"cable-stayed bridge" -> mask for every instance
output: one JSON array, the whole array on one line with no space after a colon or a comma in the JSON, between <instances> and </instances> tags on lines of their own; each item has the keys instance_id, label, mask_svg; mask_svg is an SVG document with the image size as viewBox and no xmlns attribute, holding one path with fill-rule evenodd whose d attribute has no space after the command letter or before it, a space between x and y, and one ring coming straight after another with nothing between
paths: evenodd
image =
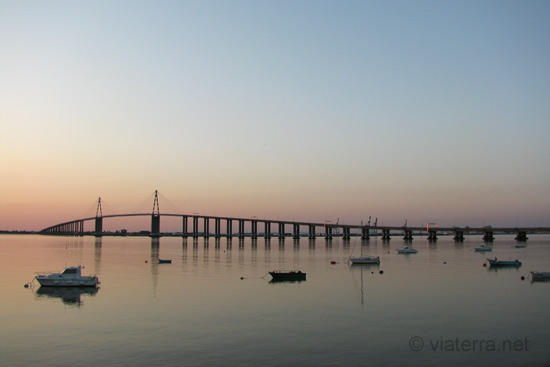
<instances>
[{"instance_id":1,"label":"cable-stayed bridge","mask_svg":"<svg viewBox=\"0 0 550 367\"><path fill-rule=\"evenodd\" d=\"M337 236L347 240L356 235L367 241L373 235L379 235L384 240L390 240L391 236L402 235L405 240L413 240L413 235L427 235L427 240L436 241L439 233L452 233L456 241L464 241L464 234L481 233L485 242L492 242L495 234L516 234L516 241L527 241L527 234L542 233L550 233L550 228L546 227L503 227L499 228L487 227L474 228L468 227L439 227L435 224L429 224L425 227L391 226L379 226L376 221L374 225L370 225L370 219L367 225L358 225L328 222L322 223L251 218L246 218L200 215L196 213L192 214L170 214L160 213L156 190L152 213L135 213L103 215L101 207L101 198L99 198L96 216L78 219L54 225L41 230L39 233L53 235L90 235L101 236L111 234L103 231L103 220L111 218L151 216L151 224L150 231L145 230L141 232L155 238L163 235L160 230L160 223L161 217L180 217L182 225L181 236L197 238L202 237L207 238L212 237L219 238L224 237L231 238L236 237L241 238L250 237L254 239L261 237L268 239L274 237L282 239L289 237L296 239L303 237L314 239L319 236L329 239ZM84 232L84 222L94 221L94 231ZM308 232L300 232L305 228ZM246 226L249 232L244 232ZM209 227L213 223L213 230ZM321 228L321 232L316 231Z\"/></svg>"}]
</instances>

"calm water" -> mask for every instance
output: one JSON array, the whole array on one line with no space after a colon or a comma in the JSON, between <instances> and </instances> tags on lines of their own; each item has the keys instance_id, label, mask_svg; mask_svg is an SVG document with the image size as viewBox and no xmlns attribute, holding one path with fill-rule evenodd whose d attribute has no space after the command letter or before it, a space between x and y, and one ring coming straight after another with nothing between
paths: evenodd
<instances>
[{"instance_id":1,"label":"calm water","mask_svg":"<svg viewBox=\"0 0 550 367\"><path fill-rule=\"evenodd\" d=\"M381 257L381 266L349 266L346 261L352 250L358 255L362 241L353 239L347 244L338 239L328 242L323 239L252 241L201 239L162 238L156 242L148 238L116 237L92 238L2 235L0 242L0 365L5 366L285 366L415 366L466 365L546 366L550 364L550 283L530 283L528 275L531 270L550 271L550 236L531 235L526 249L515 249L513 236L497 236L492 254L475 253L472 248L481 244L480 236L471 236L458 245L451 238L441 237L436 244L430 244L417 236L412 243L420 252L413 255L398 255L395 250L405 243L395 236L388 244L374 238L363 245L363 252ZM37 287L23 288L38 271L61 271L65 265L85 265L84 274L98 274L102 283L97 292L59 291L44 292ZM308 273L306 282L271 284L267 271L273 269L299 269ZM521 269L488 270L483 264L488 256L522 260ZM172 260L173 264L157 264L159 258Z\"/></svg>"}]
</instances>

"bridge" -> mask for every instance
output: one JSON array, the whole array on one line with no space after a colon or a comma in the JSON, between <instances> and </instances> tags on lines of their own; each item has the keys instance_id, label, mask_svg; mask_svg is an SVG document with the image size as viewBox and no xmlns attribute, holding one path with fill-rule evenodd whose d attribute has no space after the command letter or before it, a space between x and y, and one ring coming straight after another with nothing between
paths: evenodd
<instances>
[{"instance_id":1,"label":"bridge","mask_svg":"<svg viewBox=\"0 0 550 367\"><path fill-rule=\"evenodd\" d=\"M331 239L336 236L340 236L345 240L351 239L352 235L360 236L364 240L370 239L371 235L380 233L382 240L390 240L392 235L403 235L403 240L412 240L414 235L427 235L427 239L435 242L441 233L453 234L455 241L463 241L465 234L482 234L484 242L493 242L495 234L516 234L516 241L527 241L527 234L542 233L550 233L550 227L501 228L485 227L472 228L468 227L439 227L435 224L429 224L425 227L391 226L378 226L376 221L374 225L363 225L344 224L327 222L323 223L275 220L269 219L228 217L193 214L161 214L159 209L157 192L156 190L152 213L117 214L103 215L101 207L101 198L99 198L95 217L78 219L54 225L41 230L40 234L57 235L82 235L89 234L97 236L107 235L103 230L103 220L109 218L151 216L151 231L145 231L150 237L158 237L162 236L160 229L160 217L177 217L181 218L182 227L181 236L185 238L190 237L196 238L223 237L230 239L236 236L241 239L247 237L254 239L262 236L267 239L274 237L281 239L288 237L299 239L305 234L309 239L315 239L318 235L317 229L322 228L321 236L327 239ZM93 232L84 232L84 223L88 221L95 221L95 227ZM245 225L250 228L250 232L245 233ZM263 228L263 232L259 232L258 224ZM214 226L212 234L210 227L211 222ZM222 231L222 222L225 226L225 231ZM287 232L287 228L292 228L291 232ZM232 224L236 224L235 231ZM307 228L307 232L300 231Z\"/></svg>"}]
</instances>

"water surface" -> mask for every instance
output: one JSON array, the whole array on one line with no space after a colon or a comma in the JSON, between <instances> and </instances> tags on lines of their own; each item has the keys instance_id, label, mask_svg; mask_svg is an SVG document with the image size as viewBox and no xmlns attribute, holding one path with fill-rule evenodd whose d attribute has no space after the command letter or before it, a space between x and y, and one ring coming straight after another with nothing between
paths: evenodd
<instances>
[{"instance_id":1,"label":"water surface","mask_svg":"<svg viewBox=\"0 0 550 367\"><path fill-rule=\"evenodd\" d=\"M395 236L390 242L333 239L268 241L165 238L155 240L145 237L74 237L0 234L0 366L149 366L153 365L174 366L367 366L511 365L542 366L550 364L550 319L547 315L550 304L550 283L530 283L530 270L550 271L550 236L531 235L526 249L515 249L513 236L496 236L492 253L477 253L472 249L481 244L480 236L469 236L463 243L455 243L451 237L441 237L435 244L418 237L411 242L418 254L400 255L395 251L406 244ZM36 285L24 289L38 271L61 271L66 265L85 265L84 274L98 274L102 284L98 290L45 290ZM276 269L298 269L308 273L306 282L272 284L267 271ZM380 266L351 266L346 262L352 251L358 256L362 244L363 253L382 257ZM519 259L524 263L520 269L490 269L483 266L486 258L495 256L502 259ZM157 264L159 259L172 259L172 264Z\"/></svg>"}]
</instances>

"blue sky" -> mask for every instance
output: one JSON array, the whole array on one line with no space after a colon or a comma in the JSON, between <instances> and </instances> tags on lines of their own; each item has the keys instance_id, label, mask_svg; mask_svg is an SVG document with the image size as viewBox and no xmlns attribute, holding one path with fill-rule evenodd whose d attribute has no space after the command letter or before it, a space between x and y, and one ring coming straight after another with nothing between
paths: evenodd
<instances>
[{"instance_id":1,"label":"blue sky","mask_svg":"<svg viewBox=\"0 0 550 367\"><path fill-rule=\"evenodd\" d=\"M180 212L324 221L331 218L356 224L372 215L388 224L437 222L443 225L550 225L550 102L550 3L546 1L342 1L55 1L0 1L0 168L1 172L0 229L36 229L81 216L100 197L117 212L127 212L157 188Z\"/></svg>"}]
</instances>

